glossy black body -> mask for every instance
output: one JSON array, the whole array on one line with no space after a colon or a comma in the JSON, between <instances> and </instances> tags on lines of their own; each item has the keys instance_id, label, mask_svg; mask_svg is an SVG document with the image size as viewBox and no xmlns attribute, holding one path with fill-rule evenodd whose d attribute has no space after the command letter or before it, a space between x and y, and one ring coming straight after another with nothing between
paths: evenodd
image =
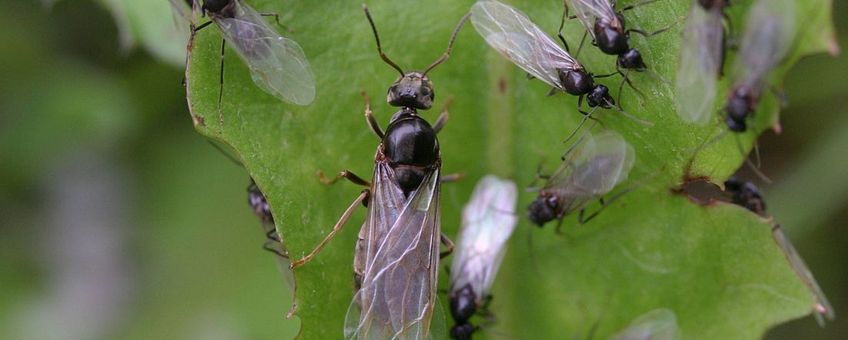
<instances>
[{"instance_id":1,"label":"glossy black body","mask_svg":"<svg viewBox=\"0 0 848 340\"><path fill-rule=\"evenodd\" d=\"M234 13L235 3L238 0L204 0L203 3L202 8L205 12L214 13L223 17L234 17Z\"/></svg>"},{"instance_id":2,"label":"glossy black body","mask_svg":"<svg viewBox=\"0 0 848 340\"><path fill-rule=\"evenodd\" d=\"M638 71L642 71L647 68L638 50L629 46L629 32L624 29L625 23L623 16L619 13L616 14L617 22L604 18L598 18L595 23L593 31L595 36L595 43L603 53L613 55L617 55L617 63L620 68L631 69Z\"/></svg>"},{"instance_id":3,"label":"glossy black body","mask_svg":"<svg viewBox=\"0 0 848 340\"><path fill-rule=\"evenodd\" d=\"M577 96L581 96L585 95L589 106L594 107L610 108L615 102L610 95L607 87L600 84L595 84L591 74L581 69L577 70L557 69L558 76L566 93Z\"/></svg>"},{"instance_id":4,"label":"glossy black body","mask_svg":"<svg viewBox=\"0 0 848 340\"><path fill-rule=\"evenodd\" d=\"M548 222L560 217L557 212L559 204L559 201L556 195L550 195L542 191L537 198L532 202L528 208L528 217L530 221L539 227L541 227Z\"/></svg>"},{"instance_id":5,"label":"glossy black body","mask_svg":"<svg viewBox=\"0 0 848 340\"><path fill-rule=\"evenodd\" d=\"M427 121L419 116L414 108L405 107L394 115L387 129L381 144L381 154L393 169L397 185L403 190L404 194L408 196L410 192L416 189L428 172L433 171L439 161L439 147L435 132Z\"/></svg>"},{"instance_id":6,"label":"glossy black body","mask_svg":"<svg viewBox=\"0 0 848 340\"><path fill-rule=\"evenodd\" d=\"M757 214L766 217L766 206L759 189L753 182L741 180L735 177L731 177L724 183L726 191L732 194L732 202L745 208Z\"/></svg>"}]
</instances>

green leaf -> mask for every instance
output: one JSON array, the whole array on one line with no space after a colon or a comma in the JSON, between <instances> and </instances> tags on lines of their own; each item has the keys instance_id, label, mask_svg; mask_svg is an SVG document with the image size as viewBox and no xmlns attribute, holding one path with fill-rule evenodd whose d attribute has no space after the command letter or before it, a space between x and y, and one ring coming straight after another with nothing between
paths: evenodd
<instances>
[{"instance_id":1,"label":"green leaf","mask_svg":"<svg viewBox=\"0 0 848 340\"><path fill-rule=\"evenodd\" d=\"M673 24L671 31L650 38L632 37L653 72L630 75L645 98L626 88L621 105L631 114L654 123L645 127L611 110L597 113L604 125L623 134L637 151L636 167L622 188L643 183L586 225L578 226L574 217L565 218L565 235L555 235L551 229L535 230L522 219L495 285L491 309L499 321L481 332L485 336L504 334L521 338L555 338L584 336L594 323L600 339L616 333L638 316L656 308L672 309L684 338L749 338L761 336L769 326L810 313L814 301L771 237L769 223L739 207L723 204L699 206L670 189L678 186L695 149L721 131L718 121L703 128L684 124L674 112L672 89L680 36L690 1L661 1L626 12L627 23L651 31ZM225 56L223 99L219 104L220 33L214 25L197 32L187 71L187 94L194 124L202 135L231 144L270 201L275 218L293 257L305 255L324 237L360 189L345 182L331 186L319 183L316 172L334 173L345 168L367 178L373 169L373 155L378 142L363 120L362 89L371 95L376 118L384 127L395 109L382 102L383 94L398 74L378 58L371 33L359 4L256 0L246 1L260 11L281 13L287 36L301 43L316 75L317 97L313 104L304 108L283 103L254 86L245 64L229 49ZM442 224L445 234L456 235L460 212L477 179L489 172L514 179L520 186L529 186L541 161L551 171L566 148L562 141L582 118L576 111L576 98L567 95L545 96L549 89L540 81L528 81L522 71L491 50L470 26L461 32L450 60L430 73L438 95L433 110L421 114L432 121L448 98L454 97L449 123L439 136L445 173L466 172L466 180L442 186ZM295 271L297 315L302 321L302 338L339 338L353 291L351 276L354 242L366 209L358 209L347 227L311 262ZM473 2L444 1L421 3L374 1L368 3L380 32L385 52L404 69L423 69L443 52L452 28ZM829 1L797 1L799 22L817 22L817 29L801 32L788 61L777 70L775 79L780 79L794 61L807 54L833 49ZM691 171L720 183L741 164L742 157L734 137L729 135L700 151ZM550 33L555 33L562 9L557 4L524 1L512 3ZM614 59L587 45L579 57L594 74L614 71ZM760 132L777 119L776 99L767 93L752 125ZM749 3L734 4L729 13L739 28ZM570 21L565 30L569 41L579 41L582 27ZM747 132L739 140L749 150L755 135ZM521 210L535 197L528 191L519 198ZM615 90L620 83L616 77L599 80ZM441 275L440 287L447 287L446 275Z\"/></svg>"}]
</instances>

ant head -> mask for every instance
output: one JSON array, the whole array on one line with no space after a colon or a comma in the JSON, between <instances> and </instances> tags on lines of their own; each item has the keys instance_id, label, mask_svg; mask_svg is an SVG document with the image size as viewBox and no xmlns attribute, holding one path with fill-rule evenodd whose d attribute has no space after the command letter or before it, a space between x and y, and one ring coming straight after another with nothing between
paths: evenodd
<instances>
[{"instance_id":1,"label":"ant head","mask_svg":"<svg viewBox=\"0 0 848 340\"><path fill-rule=\"evenodd\" d=\"M434 99L433 85L427 76L428 72L448 59L457 34L470 15L469 13L462 17L459 23L454 30L449 41L446 51L422 72L412 72L406 73L395 63L383 53L378 33L375 24L366 5L362 6L371 27L381 59L399 72L401 76L388 90L387 100L389 104L395 106L406 107L425 110L430 108Z\"/></svg>"},{"instance_id":2,"label":"ant head","mask_svg":"<svg viewBox=\"0 0 848 340\"><path fill-rule=\"evenodd\" d=\"M388 90L387 101L391 106L408 107L424 110L431 108L434 98L433 84L426 74L418 72L410 72L405 74L391 85Z\"/></svg>"},{"instance_id":3,"label":"ant head","mask_svg":"<svg viewBox=\"0 0 848 340\"><path fill-rule=\"evenodd\" d=\"M226 8L234 5L235 0L204 0L203 2L202 9L207 12L214 13L220 13Z\"/></svg>"},{"instance_id":4,"label":"ant head","mask_svg":"<svg viewBox=\"0 0 848 340\"><path fill-rule=\"evenodd\" d=\"M617 62L619 67L627 69L632 69L636 71L644 71L647 67L643 61L642 57L639 51L634 48L630 48L623 53L619 54L617 58Z\"/></svg>"},{"instance_id":5,"label":"ant head","mask_svg":"<svg viewBox=\"0 0 848 340\"><path fill-rule=\"evenodd\" d=\"M592 75L581 69L575 70L567 70L559 68L561 69L557 69L559 79L565 91L569 94L579 96L590 92L594 85Z\"/></svg>"},{"instance_id":6,"label":"ant head","mask_svg":"<svg viewBox=\"0 0 848 340\"><path fill-rule=\"evenodd\" d=\"M476 332L476 327L471 325L472 324L464 323L462 324L458 324L452 327L450 331L450 338L458 340L468 340L472 339L472 333Z\"/></svg>"},{"instance_id":7,"label":"ant head","mask_svg":"<svg viewBox=\"0 0 848 340\"><path fill-rule=\"evenodd\" d=\"M556 209L558 205L558 200L556 196L552 195L549 196L541 193L530 205L528 208L528 217L530 221L539 227L541 227L546 223L556 218L557 216Z\"/></svg>"},{"instance_id":8,"label":"ant head","mask_svg":"<svg viewBox=\"0 0 848 340\"><path fill-rule=\"evenodd\" d=\"M615 105L615 100L609 95L609 89L605 86L600 84L596 86L588 93L587 98L588 105L591 107L595 107L599 106L603 108L609 108L613 105Z\"/></svg>"}]
</instances>

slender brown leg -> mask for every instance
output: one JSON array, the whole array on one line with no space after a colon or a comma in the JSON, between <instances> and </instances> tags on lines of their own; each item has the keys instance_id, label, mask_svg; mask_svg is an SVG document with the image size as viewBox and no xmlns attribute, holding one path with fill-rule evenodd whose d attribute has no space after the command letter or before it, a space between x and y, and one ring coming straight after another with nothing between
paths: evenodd
<instances>
[{"instance_id":1,"label":"slender brown leg","mask_svg":"<svg viewBox=\"0 0 848 340\"><path fill-rule=\"evenodd\" d=\"M351 203L334 226L332 230L309 254L297 260L291 262L290 268L294 269L303 265L312 260L323 248L329 241L333 239L338 232L343 228L357 207L361 203L370 196L370 190L367 189L362 191L360 195Z\"/></svg>"},{"instance_id":2,"label":"slender brown leg","mask_svg":"<svg viewBox=\"0 0 848 340\"><path fill-rule=\"evenodd\" d=\"M384 132L382 130L374 117L372 112L370 103L370 99L366 92L362 91L361 93L364 98L365 104L365 114L366 120L369 126L372 131L378 138L382 140L384 136Z\"/></svg>"},{"instance_id":3,"label":"slender brown leg","mask_svg":"<svg viewBox=\"0 0 848 340\"><path fill-rule=\"evenodd\" d=\"M440 253L440 259L441 259L453 253L455 246L454 242L447 237L444 233L440 234L441 243L445 245L448 249Z\"/></svg>"},{"instance_id":4,"label":"slender brown leg","mask_svg":"<svg viewBox=\"0 0 848 340\"><path fill-rule=\"evenodd\" d=\"M455 182L461 180L466 175L463 173L455 173L446 175L440 177L440 183L446 183Z\"/></svg>"},{"instance_id":5,"label":"slender brown leg","mask_svg":"<svg viewBox=\"0 0 848 340\"><path fill-rule=\"evenodd\" d=\"M433 130L438 134L444 126L449 118L449 114L448 109L450 105L451 105L453 101L453 97L451 95L448 99L444 105L442 111L436 121L433 125Z\"/></svg>"},{"instance_id":6,"label":"slender brown leg","mask_svg":"<svg viewBox=\"0 0 848 340\"><path fill-rule=\"evenodd\" d=\"M371 183L348 170L344 170L331 179L326 177L322 171L318 171L319 181L326 185L331 185L335 183L339 180L343 178L355 184L371 188Z\"/></svg>"}]
</instances>

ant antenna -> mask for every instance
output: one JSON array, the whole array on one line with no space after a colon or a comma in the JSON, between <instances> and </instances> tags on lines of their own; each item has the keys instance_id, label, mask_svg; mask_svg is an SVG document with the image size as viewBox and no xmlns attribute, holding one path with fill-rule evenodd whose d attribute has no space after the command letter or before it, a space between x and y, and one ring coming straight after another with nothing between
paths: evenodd
<instances>
[{"instance_id":1,"label":"ant antenna","mask_svg":"<svg viewBox=\"0 0 848 340\"><path fill-rule=\"evenodd\" d=\"M751 161L749 156L744 152L744 148L740 139L738 135L735 135L736 144L738 148L744 159L744 163L748 166L753 173L764 182L768 184L772 184L772 180L768 177L759 169L759 165ZM758 149L757 152L757 156L759 159ZM756 148L756 142L754 147Z\"/></svg>"},{"instance_id":2,"label":"ant antenna","mask_svg":"<svg viewBox=\"0 0 848 340\"><path fill-rule=\"evenodd\" d=\"M389 65L396 69L400 73L402 78L405 75L403 70L399 66L386 56L382 50L378 32L375 25L373 20L367 7L364 3L362 7L369 22L373 32L375 38L378 51L382 60Z\"/></svg>"},{"instance_id":3,"label":"ant antenna","mask_svg":"<svg viewBox=\"0 0 848 340\"><path fill-rule=\"evenodd\" d=\"M457 35L468 19L471 13L470 12L465 14L455 28L452 34L447 48L445 52L435 61L431 65L427 67L423 73L425 75L434 68L442 63L448 59L452 50L452 47L455 41Z\"/></svg>"}]
</instances>

